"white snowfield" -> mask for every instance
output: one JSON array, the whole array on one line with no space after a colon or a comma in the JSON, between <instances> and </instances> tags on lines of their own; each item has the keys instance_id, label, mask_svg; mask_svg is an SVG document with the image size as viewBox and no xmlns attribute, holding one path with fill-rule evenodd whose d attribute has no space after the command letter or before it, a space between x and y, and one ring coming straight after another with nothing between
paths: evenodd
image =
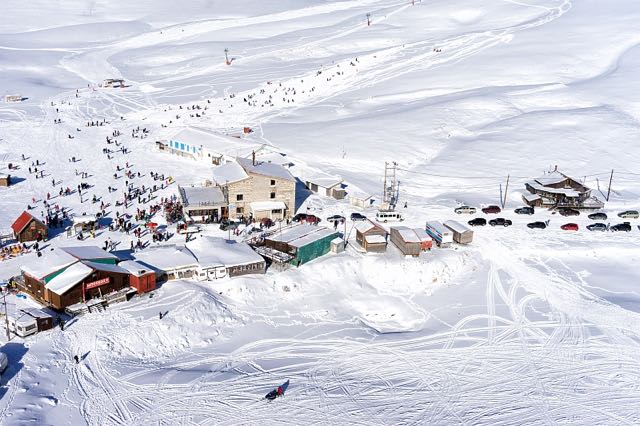
<instances>
[{"instance_id":1,"label":"white snowfield","mask_svg":"<svg viewBox=\"0 0 640 426\"><path fill-rule=\"evenodd\" d=\"M397 161L403 226L422 229L427 221L466 220L483 215L455 215L454 207L497 205L509 179L505 212L494 216L513 220L513 227L474 228L474 243L404 257L391 241L385 254L364 254L355 241L354 222L347 221L348 246L343 253L327 255L294 269L204 282L181 280L166 283L153 293L72 320L64 327L3 343L10 362L0 381L0 424L91 425L405 424L409 425L640 424L640 376L640 221L631 218L631 233L589 232L587 214L566 218L539 208L534 216L515 216L513 209L522 205L523 185L555 167L583 181L603 200L614 169L606 223L620 223L617 212L640 208L640 9L636 1L502 0L300 0L89 1L4 0L0 25L0 85L3 95L22 94L24 101L0 104L0 174L12 174L15 185L0 189L0 235L7 233L13 220L29 205L38 218L44 210L43 200L69 208L73 216L95 215L104 201L111 218L149 205L116 206L128 179L137 187L161 184L149 174L159 172L181 184L238 178L237 170L228 167L214 177L211 164L158 151L155 142L188 127L230 135L226 154L246 154L262 144L296 176L340 176L348 192L372 194L380 202L385 161ZM62 232L46 242L41 259L32 252L0 263L0 280L18 273L21 266L38 273L67 260L53 257L48 248L118 242L117 250L127 250L135 237L102 229L95 238L80 242ZM298 209L323 218L359 212L374 219L375 211L313 194ZM174 257L185 236L177 235L147 257L174 265L193 261ZM266 403L263 395L288 379L291 383L284 397ZM59 187L75 189L82 181L90 185L82 194L58 195ZM116 129L127 154L105 141ZM124 78L125 88L99 87L108 78ZM527 229L527 222L550 220L547 230ZM176 184L154 193L157 199L178 193ZM204 226L205 236L227 237L227 232ZM33 306L35 302L11 299L10 309ZM577 233L559 229L569 221L580 225ZM43 179L27 171L37 159ZM122 169L132 170L137 177L125 179Z\"/></svg>"}]
</instances>

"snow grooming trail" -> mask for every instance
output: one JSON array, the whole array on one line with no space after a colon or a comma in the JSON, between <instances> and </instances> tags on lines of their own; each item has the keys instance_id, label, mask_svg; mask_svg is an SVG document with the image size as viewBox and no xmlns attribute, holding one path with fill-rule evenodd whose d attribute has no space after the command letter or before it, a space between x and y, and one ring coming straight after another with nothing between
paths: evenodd
<instances>
[{"instance_id":1,"label":"snow grooming trail","mask_svg":"<svg viewBox=\"0 0 640 426\"><path fill-rule=\"evenodd\" d=\"M623 309L598 301L561 278L548 278L500 243L481 239L486 272L487 314L464 317L450 330L438 333L407 335L401 340L379 336L373 340L336 339L307 333L307 338L264 339L244 345L229 353L198 352L152 363L125 362L100 349L74 370L74 380L83 395L82 409L89 424L232 424L255 424L271 421L281 424L443 424L447 423L501 425L543 422L635 424L640 418L633 401L639 399L640 358L635 347L611 331L617 328L628 338L639 338L629 321ZM102 329L120 321L131 322L128 311L137 312L135 306L116 313L105 323L103 316L89 317L74 332L89 335L90 348L108 347ZM263 401L265 391L284 377L293 383L286 396L271 405ZM558 299L542 310L549 285L569 309L567 316L552 308ZM592 325L571 312L585 302L588 306L580 310L588 318L595 312ZM620 324L598 324L598 318L621 318ZM539 310L550 312L548 317L540 317Z\"/></svg>"}]
</instances>

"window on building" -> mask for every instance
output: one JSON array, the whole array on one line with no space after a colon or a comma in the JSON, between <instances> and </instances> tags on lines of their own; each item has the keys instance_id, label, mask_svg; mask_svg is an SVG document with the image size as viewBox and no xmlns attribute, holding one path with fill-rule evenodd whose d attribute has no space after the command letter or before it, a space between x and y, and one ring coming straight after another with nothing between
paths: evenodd
<instances>
[{"instance_id":1,"label":"window on building","mask_svg":"<svg viewBox=\"0 0 640 426\"><path fill-rule=\"evenodd\" d=\"M244 214L244 208L242 207L236 207L236 214Z\"/></svg>"},{"instance_id":2,"label":"window on building","mask_svg":"<svg viewBox=\"0 0 640 426\"><path fill-rule=\"evenodd\" d=\"M180 149L183 150L185 149L185 145L184 143L180 143Z\"/></svg>"},{"instance_id":3,"label":"window on building","mask_svg":"<svg viewBox=\"0 0 640 426\"><path fill-rule=\"evenodd\" d=\"M236 197L236 201L243 201L243 194L237 194Z\"/></svg>"},{"instance_id":4,"label":"window on building","mask_svg":"<svg viewBox=\"0 0 640 426\"><path fill-rule=\"evenodd\" d=\"M276 181L273 179L271 179L270 184L271 186L275 186L276 185Z\"/></svg>"},{"instance_id":5,"label":"window on building","mask_svg":"<svg viewBox=\"0 0 640 426\"><path fill-rule=\"evenodd\" d=\"M271 192L270 194L270 198L273 199L277 198L276 197L276 193L275 192Z\"/></svg>"}]
</instances>

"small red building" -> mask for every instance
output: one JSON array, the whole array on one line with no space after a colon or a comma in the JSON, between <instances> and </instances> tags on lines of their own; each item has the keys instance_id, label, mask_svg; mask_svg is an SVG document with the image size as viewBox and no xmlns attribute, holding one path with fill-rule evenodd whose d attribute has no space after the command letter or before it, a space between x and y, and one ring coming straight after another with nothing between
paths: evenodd
<instances>
[{"instance_id":1,"label":"small red building","mask_svg":"<svg viewBox=\"0 0 640 426\"><path fill-rule=\"evenodd\" d=\"M137 262L130 260L121 262L118 266L126 270L130 273L129 280L129 285L137 290L138 294L149 292L156 288L156 278L155 271Z\"/></svg>"},{"instance_id":2,"label":"small red building","mask_svg":"<svg viewBox=\"0 0 640 426\"><path fill-rule=\"evenodd\" d=\"M26 211L24 211L11 226L15 237L17 241L22 242L38 240L46 240L48 235L48 226Z\"/></svg>"}]
</instances>

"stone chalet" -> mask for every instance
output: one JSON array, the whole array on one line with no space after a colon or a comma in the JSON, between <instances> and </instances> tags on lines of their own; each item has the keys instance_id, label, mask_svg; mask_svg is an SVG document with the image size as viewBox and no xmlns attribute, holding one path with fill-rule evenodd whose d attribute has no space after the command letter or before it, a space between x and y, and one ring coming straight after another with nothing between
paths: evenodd
<instances>
[{"instance_id":1,"label":"stone chalet","mask_svg":"<svg viewBox=\"0 0 640 426\"><path fill-rule=\"evenodd\" d=\"M281 165L265 161L257 161L254 154L251 159L238 157L233 161L223 164L213 170L213 184L223 189L229 203L229 209L228 213L230 218L247 217L251 216L256 219L269 218L275 220L291 218L295 210L296 180L286 167Z\"/></svg>"}]
</instances>

